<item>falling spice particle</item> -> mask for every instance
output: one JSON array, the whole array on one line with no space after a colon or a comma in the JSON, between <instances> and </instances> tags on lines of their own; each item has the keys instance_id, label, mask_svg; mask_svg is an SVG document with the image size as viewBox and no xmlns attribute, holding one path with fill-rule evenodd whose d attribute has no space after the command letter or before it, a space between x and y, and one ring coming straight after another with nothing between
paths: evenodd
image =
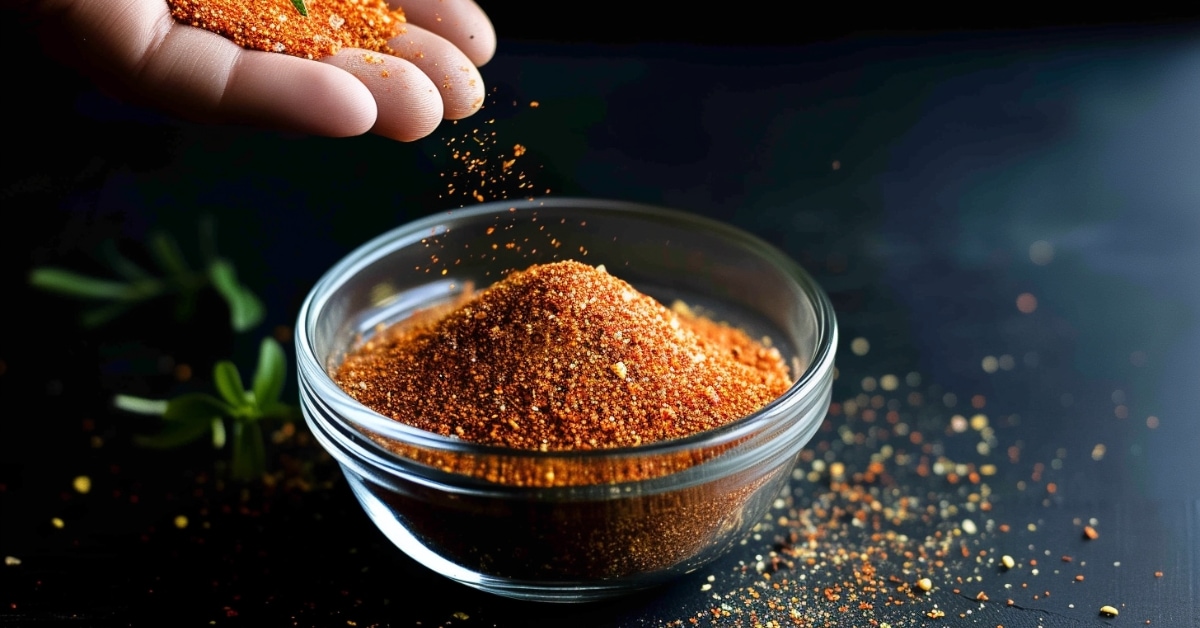
<instances>
[{"instance_id":1,"label":"falling spice particle","mask_svg":"<svg viewBox=\"0 0 1200 628\"><path fill-rule=\"evenodd\" d=\"M917 587L921 590L925 592L929 592L933 587L932 582L930 578L922 578L917 581Z\"/></svg>"},{"instance_id":2,"label":"falling spice particle","mask_svg":"<svg viewBox=\"0 0 1200 628\"><path fill-rule=\"evenodd\" d=\"M51 525L57 529L61 529L65 527L65 522L61 518L57 517L53 517L51 520Z\"/></svg>"},{"instance_id":3,"label":"falling spice particle","mask_svg":"<svg viewBox=\"0 0 1200 628\"><path fill-rule=\"evenodd\" d=\"M13 556L5 556L4 562L6 566L20 566L22 561L18 558Z\"/></svg>"},{"instance_id":4,"label":"falling spice particle","mask_svg":"<svg viewBox=\"0 0 1200 628\"><path fill-rule=\"evenodd\" d=\"M1093 526L1089 525L1084 527L1083 532L1083 537L1088 540L1094 540L1098 538L1099 534Z\"/></svg>"},{"instance_id":5,"label":"falling spice particle","mask_svg":"<svg viewBox=\"0 0 1200 628\"><path fill-rule=\"evenodd\" d=\"M476 202L507 200L511 198L533 198L535 194L532 173L519 165L519 160L526 152L525 146L516 143L508 152L501 146L495 118L490 118L460 135L445 138L444 142L450 162L438 176L446 180L446 189L438 198L452 198L457 196ZM494 97L481 106L486 109L497 105ZM455 128L456 122L447 128Z\"/></svg>"},{"instance_id":6,"label":"falling spice particle","mask_svg":"<svg viewBox=\"0 0 1200 628\"><path fill-rule=\"evenodd\" d=\"M179 515L175 517L173 522L176 528L180 529L184 529L188 526L189 522L188 518L183 515Z\"/></svg>"},{"instance_id":7,"label":"falling spice particle","mask_svg":"<svg viewBox=\"0 0 1200 628\"><path fill-rule=\"evenodd\" d=\"M1100 615L1110 617L1115 617L1119 615L1118 609L1110 605L1106 605L1101 607L1099 611Z\"/></svg>"},{"instance_id":8,"label":"falling spice particle","mask_svg":"<svg viewBox=\"0 0 1200 628\"><path fill-rule=\"evenodd\" d=\"M91 488L91 478L85 475L74 477L73 484L74 490L81 494L87 494Z\"/></svg>"},{"instance_id":9,"label":"falling spice particle","mask_svg":"<svg viewBox=\"0 0 1200 628\"><path fill-rule=\"evenodd\" d=\"M1013 569L1015 566L1015 561L1012 557L1008 555L1004 555L1001 559L1001 563L1005 569Z\"/></svg>"}]
</instances>

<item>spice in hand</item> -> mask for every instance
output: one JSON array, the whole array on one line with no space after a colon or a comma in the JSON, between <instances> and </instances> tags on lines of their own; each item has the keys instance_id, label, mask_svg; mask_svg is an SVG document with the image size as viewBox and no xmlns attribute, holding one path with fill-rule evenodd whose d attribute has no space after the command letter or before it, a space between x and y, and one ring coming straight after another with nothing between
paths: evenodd
<instances>
[{"instance_id":1,"label":"spice in hand","mask_svg":"<svg viewBox=\"0 0 1200 628\"><path fill-rule=\"evenodd\" d=\"M386 42L404 32L406 20L403 10L390 8L385 0L310 0L306 3L308 15L301 15L290 0L167 0L172 15L177 22L205 29L223 36L244 48L283 53L309 59L317 59L333 55L346 46L389 54L393 52Z\"/></svg>"},{"instance_id":2,"label":"spice in hand","mask_svg":"<svg viewBox=\"0 0 1200 628\"><path fill-rule=\"evenodd\" d=\"M559 451L622 447L680 437L717 427L759 410L791 386L791 378L779 351L757 342L738 329L700 317L681 305L670 309L599 268L569 261L531 266L458 303L442 315L418 317L380 332L350 353L336 371L336 382L358 401L380 413L420 429L473 442L528 450Z\"/></svg>"}]
</instances>

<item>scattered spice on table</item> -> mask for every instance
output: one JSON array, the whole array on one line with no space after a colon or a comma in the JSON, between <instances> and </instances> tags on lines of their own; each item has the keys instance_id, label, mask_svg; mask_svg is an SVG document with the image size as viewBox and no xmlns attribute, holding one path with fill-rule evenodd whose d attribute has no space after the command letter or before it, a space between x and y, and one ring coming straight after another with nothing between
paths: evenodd
<instances>
[{"instance_id":1,"label":"scattered spice on table","mask_svg":"<svg viewBox=\"0 0 1200 628\"><path fill-rule=\"evenodd\" d=\"M244 48L283 53L304 58L317 59L333 55L346 46L389 54L393 52L386 42L404 32L406 17L401 9L391 9L385 0L307 0L307 15L301 15L290 0L166 0L176 22L205 29L223 36Z\"/></svg>"}]
</instances>

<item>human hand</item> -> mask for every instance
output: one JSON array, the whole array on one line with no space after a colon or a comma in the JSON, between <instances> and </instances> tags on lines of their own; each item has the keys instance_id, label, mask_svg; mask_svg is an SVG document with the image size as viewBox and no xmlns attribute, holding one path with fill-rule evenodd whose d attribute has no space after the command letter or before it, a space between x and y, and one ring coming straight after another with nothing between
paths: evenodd
<instances>
[{"instance_id":1,"label":"human hand","mask_svg":"<svg viewBox=\"0 0 1200 628\"><path fill-rule=\"evenodd\" d=\"M487 62L495 51L496 37L488 17L472 0L401 0L408 22L404 32L389 42L397 57L348 47L331 57L315 61L279 53L248 50L213 32L174 21L165 0L29 0L21 4L39 20L47 51L80 68L116 96L155 107L186 118L205 122L245 124L326 136L352 136L370 131L396 140L412 141L430 134L443 119L460 119L475 113L484 102L484 85L476 67ZM381 56L389 70L383 79L377 64Z\"/></svg>"}]
</instances>

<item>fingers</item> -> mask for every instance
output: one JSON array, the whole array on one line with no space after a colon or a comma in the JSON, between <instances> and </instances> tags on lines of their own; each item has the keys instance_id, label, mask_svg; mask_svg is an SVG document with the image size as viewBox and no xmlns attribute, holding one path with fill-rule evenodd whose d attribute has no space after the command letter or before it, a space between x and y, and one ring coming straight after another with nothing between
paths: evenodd
<instances>
[{"instance_id":1,"label":"fingers","mask_svg":"<svg viewBox=\"0 0 1200 628\"><path fill-rule=\"evenodd\" d=\"M364 133L375 123L376 105L371 93L360 81L333 67L281 54L247 50L214 33L176 23L162 0L53 0L46 3L48 14L63 32L55 47L66 62L87 69L99 80L123 96L154 105L176 115L201 121L249 124L329 136L346 136Z\"/></svg>"},{"instance_id":2,"label":"fingers","mask_svg":"<svg viewBox=\"0 0 1200 628\"><path fill-rule=\"evenodd\" d=\"M421 69L404 59L360 49L349 48L321 61L346 71L368 89L374 98L378 112L372 132L401 141L412 141L426 136L434 131L443 118L443 98L433 82Z\"/></svg>"},{"instance_id":3,"label":"fingers","mask_svg":"<svg viewBox=\"0 0 1200 628\"><path fill-rule=\"evenodd\" d=\"M366 132L375 124L377 108L369 88L353 77L331 66L286 55L244 49L220 36L201 29L176 24L153 50L148 51L138 79L150 98L189 117L207 120L248 124L328 136L350 136Z\"/></svg>"},{"instance_id":4,"label":"fingers","mask_svg":"<svg viewBox=\"0 0 1200 628\"><path fill-rule=\"evenodd\" d=\"M440 36L410 23L403 33L387 42L397 56L410 62L428 76L436 86L443 102L443 115L446 119L455 120L467 117L479 110L484 101L485 91L483 80L472 61L454 44Z\"/></svg>"},{"instance_id":5,"label":"fingers","mask_svg":"<svg viewBox=\"0 0 1200 628\"><path fill-rule=\"evenodd\" d=\"M496 37L494 29L488 17L480 7L470 0L412 0L408 2L400 2L409 23L427 30L447 40L465 53L474 65L479 66L486 64L492 57L496 48Z\"/></svg>"},{"instance_id":6,"label":"fingers","mask_svg":"<svg viewBox=\"0 0 1200 628\"><path fill-rule=\"evenodd\" d=\"M45 6L61 20L65 37L59 50L119 91L183 117L206 121L250 124L328 136L354 136L370 130L394 139L410 141L432 133L441 119L461 119L479 110L486 92L476 65L488 61L495 50L495 35L487 16L470 0L414 0L405 8L411 21L403 33L389 42L397 57L348 48L321 63L282 54L244 49L218 34L174 22L162 0L45 0Z\"/></svg>"}]
</instances>

